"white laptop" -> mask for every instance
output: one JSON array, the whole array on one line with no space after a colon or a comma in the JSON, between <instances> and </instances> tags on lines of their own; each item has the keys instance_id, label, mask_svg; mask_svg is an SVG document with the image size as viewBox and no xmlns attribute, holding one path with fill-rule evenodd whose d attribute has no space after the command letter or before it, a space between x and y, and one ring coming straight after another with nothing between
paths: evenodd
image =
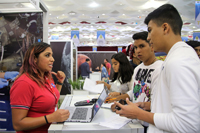
<instances>
[{"instance_id":1,"label":"white laptop","mask_svg":"<svg viewBox=\"0 0 200 133\"><path fill-rule=\"evenodd\" d=\"M95 104L91 107L82 107L84 106L78 107L65 107L65 109L68 109L70 113L70 115L68 119L67 118L66 122L91 122L94 117L97 113L100 108L107 97L108 95L105 89L104 88L100 95Z\"/></svg>"}]
</instances>

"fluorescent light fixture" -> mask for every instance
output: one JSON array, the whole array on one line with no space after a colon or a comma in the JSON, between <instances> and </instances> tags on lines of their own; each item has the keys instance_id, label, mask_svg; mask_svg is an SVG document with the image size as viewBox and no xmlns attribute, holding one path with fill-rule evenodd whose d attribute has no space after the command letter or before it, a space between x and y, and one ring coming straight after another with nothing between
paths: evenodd
<instances>
[{"instance_id":1,"label":"fluorescent light fixture","mask_svg":"<svg viewBox=\"0 0 200 133\"><path fill-rule=\"evenodd\" d=\"M93 7L98 7L100 5L95 2L92 3L88 6Z\"/></svg>"}]
</instances>

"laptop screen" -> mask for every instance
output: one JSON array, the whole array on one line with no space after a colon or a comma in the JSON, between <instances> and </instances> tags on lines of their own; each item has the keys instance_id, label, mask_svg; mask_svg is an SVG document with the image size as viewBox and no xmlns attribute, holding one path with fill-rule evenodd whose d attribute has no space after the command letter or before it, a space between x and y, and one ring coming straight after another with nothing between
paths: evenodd
<instances>
[{"instance_id":1,"label":"laptop screen","mask_svg":"<svg viewBox=\"0 0 200 133\"><path fill-rule=\"evenodd\" d=\"M93 117L94 117L100 108L103 103L107 97L108 96L105 89L104 88L101 94L98 99L93 108Z\"/></svg>"}]
</instances>

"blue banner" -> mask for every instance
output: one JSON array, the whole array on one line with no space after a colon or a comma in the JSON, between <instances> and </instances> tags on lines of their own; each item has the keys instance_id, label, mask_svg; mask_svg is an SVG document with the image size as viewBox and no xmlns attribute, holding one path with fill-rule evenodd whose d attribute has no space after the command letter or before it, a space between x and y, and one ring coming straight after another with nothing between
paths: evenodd
<instances>
[{"instance_id":1,"label":"blue banner","mask_svg":"<svg viewBox=\"0 0 200 133\"><path fill-rule=\"evenodd\" d=\"M200 41L200 32L193 32L193 40Z\"/></svg>"},{"instance_id":2,"label":"blue banner","mask_svg":"<svg viewBox=\"0 0 200 133\"><path fill-rule=\"evenodd\" d=\"M104 45L105 43L105 30L97 30L97 45Z\"/></svg>"},{"instance_id":3,"label":"blue banner","mask_svg":"<svg viewBox=\"0 0 200 133\"><path fill-rule=\"evenodd\" d=\"M71 38L76 46L77 45L80 43L79 38L79 31L75 30L77 31L73 30L71 32Z\"/></svg>"},{"instance_id":4,"label":"blue banner","mask_svg":"<svg viewBox=\"0 0 200 133\"><path fill-rule=\"evenodd\" d=\"M195 23L197 27L200 27L200 1L196 1L195 4Z\"/></svg>"},{"instance_id":5,"label":"blue banner","mask_svg":"<svg viewBox=\"0 0 200 133\"><path fill-rule=\"evenodd\" d=\"M118 47L118 52L122 52L122 47Z\"/></svg>"},{"instance_id":6,"label":"blue banner","mask_svg":"<svg viewBox=\"0 0 200 133\"><path fill-rule=\"evenodd\" d=\"M51 40L59 40L59 35L52 35L51 38Z\"/></svg>"},{"instance_id":7,"label":"blue banner","mask_svg":"<svg viewBox=\"0 0 200 133\"><path fill-rule=\"evenodd\" d=\"M181 40L185 42L188 41L188 37L180 37L183 39Z\"/></svg>"},{"instance_id":8,"label":"blue banner","mask_svg":"<svg viewBox=\"0 0 200 133\"><path fill-rule=\"evenodd\" d=\"M97 47L95 46L93 46L93 51L97 51Z\"/></svg>"}]
</instances>

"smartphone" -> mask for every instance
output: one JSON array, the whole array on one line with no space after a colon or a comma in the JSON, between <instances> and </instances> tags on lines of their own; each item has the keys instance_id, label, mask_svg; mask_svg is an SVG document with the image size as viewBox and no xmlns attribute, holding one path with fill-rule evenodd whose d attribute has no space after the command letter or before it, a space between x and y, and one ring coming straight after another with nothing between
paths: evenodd
<instances>
[{"instance_id":1,"label":"smartphone","mask_svg":"<svg viewBox=\"0 0 200 133\"><path fill-rule=\"evenodd\" d=\"M128 104L127 103L125 100L121 99L119 101L120 104L124 105ZM116 106L115 109L120 110L122 109L118 106Z\"/></svg>"}]
</instances>

